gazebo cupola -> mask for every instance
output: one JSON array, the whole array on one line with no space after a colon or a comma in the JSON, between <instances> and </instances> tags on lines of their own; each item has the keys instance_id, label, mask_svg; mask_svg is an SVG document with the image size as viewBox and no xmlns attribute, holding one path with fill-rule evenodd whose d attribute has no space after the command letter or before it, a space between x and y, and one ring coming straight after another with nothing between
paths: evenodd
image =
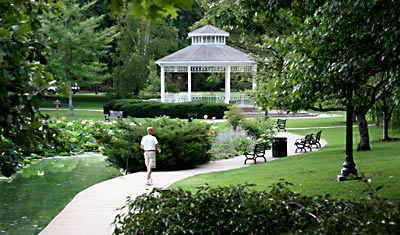
<instances>
[{"instance_id":1,"label":"gazebo cupola","mask_svg":"<svg viewBox=\"0 0 400 235\"><path fill-rule=\"evenodd\" d=\"M188 35L192 40L192 45L197 44L221 44L225 45L226 43L226 39L229 35L230 34L226 32L212 27L213 26L208 26L208 27L197 30L189 33Z\"/></svg>"},{"instance_id":2,"label":"gazebo cupola","mask_svg":"<svg viewBox=\"0 0 400 235\"><path fill-rule=\"evenodd\" d=\"M188 76L188 96L187 100L191 102L191 73L211 73L215 72L220 73L225 73L225 103L229 103L230 97L230 72L237 72L256 73L256 62L252 57L236 49L226 45L226 39L230 34L211 25L207 25L189 33L188 36L192 41L191 45L158 60L156 62L161 68L161 102L166 102L165 89L165 73L183 73L187 72Z\"/></svg>"}]
</instances>

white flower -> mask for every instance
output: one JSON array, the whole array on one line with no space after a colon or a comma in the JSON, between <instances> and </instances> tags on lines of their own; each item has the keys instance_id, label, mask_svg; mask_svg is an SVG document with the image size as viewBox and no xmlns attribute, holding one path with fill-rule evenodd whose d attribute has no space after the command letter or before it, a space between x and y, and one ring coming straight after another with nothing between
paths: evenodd
<instances>
[{"instance_id":1,"label":"white flower","mask_svg":"<svg viewBox=\"0 0 400 235\"><path fill-rule=\"evenodd\" d=\"M68 121L67 126L73 126L73 122L69 122Z\"/></svg>"},{"instance_id":2,"label":"white flower","mask_svg":"<svg viewBox=\"0 0 400 235\"><path fill-rule=\"evenodd\" d=\"M208 119L208 115L204 115L204 119Z\"/></svg>"}]
</instances>

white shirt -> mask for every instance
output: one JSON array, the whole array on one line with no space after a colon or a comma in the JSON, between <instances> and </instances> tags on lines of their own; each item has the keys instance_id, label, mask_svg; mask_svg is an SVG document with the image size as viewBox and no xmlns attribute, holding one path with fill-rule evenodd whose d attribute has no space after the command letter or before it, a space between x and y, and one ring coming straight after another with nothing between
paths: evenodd
<instances>
[{"instance_id":1,"label":"white shirt","mask_svg":"<svg viewBox=\"0 0 400 235\"><path fill-rule=\"evenodd\" d=\"M142 148L147 151L150 150L155 150L156 143L157 145L158 143L157 138L154 136L150 135L147 135L143 137L141 141L141 145L145 146Z\"/></svg>"}]
</instances>

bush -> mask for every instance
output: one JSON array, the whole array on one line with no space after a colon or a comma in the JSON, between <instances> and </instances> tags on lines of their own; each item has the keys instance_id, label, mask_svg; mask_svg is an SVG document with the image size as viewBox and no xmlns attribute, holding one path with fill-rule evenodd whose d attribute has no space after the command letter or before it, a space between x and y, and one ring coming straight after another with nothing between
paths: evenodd
<instances>
[{"instance_id":1,"label":"bush","mask_svg":"<svg viewBox=\"0 0 400 235\"><path fill-rule=\"evenodd\" d=\"M200 117L204 117L206 115L209 117L214 117L219 119L223 118L224 113L227 109L228 105L219 103L198 103L194 102L182 103L164 103L147 101L143 101L128 99L123 99L119 100L115 100L105 105L113 110L117 110L124 111L124 114L131 117L142 118L151 118L163 116L168 116L172 118L181 118L186 119L188 116L188 114L195 113Z\"/></svg>"},{"instance_id":2,"label":"bush","mask_svg":"<svg viewBox=\"0 0 400 235\"><path fill-rule=\"evenodd\" d=\"M224 187L212 189L203 187L195 194L182 189L170 190L155 189L149 194L145 194L134 199L130 197L121 214L117 215L114 222L115 226L114 234L224 234L357 234L397 234L400 229L400 205L378 197L367 201L354 202L331 199L327 196L313 198L300 195L293 192L289 189L289 183L282 181L274 185L269 192L250 190L251 185Z\"/></svg>"},{"instance_id":3,"label":"bush","mask_svg":"<svg viewBox=\"0 0 400 235\"><path fill-rule=\"evenodd\" d=\"M234 129L236 129L241 123L243 121L247 118L246 117L241 109L239 109L236 105L232 105L228 107L228 111L225 111L224 114L224 118L228 120L229 124L233 126Z\"/></svg>"},{"instance_id":4,"label":"bush","mask_svg":"<svg viewBox=\"0 0 400 235\"><path fill-rule=\"evenodd\" d=\"M104 142L105 147L104 154L108 157L108 161L114 166L125 169L126 167L126 160L128 157L128 172L136 172L144 169L143 150L140 149L140 142L143 136L146 135L146 128L151 125L155 130L154 134L158 139L162 152L157 154L157 170L177 170L193 168L194 166L208 162L211 158L210 151L213 138L213 133L209 124L193 122L189 123L185 121L163 117L152 120L147 120L141 123L120 121L113 132L112 137Z\"/></svg>"},{"instance_id":5,"label":"bush","mask_svg":"<svg viewBox=\"0 0 400 235\"><path fill-rule=\"evenodd\" d=\"M272 141L271 141L274 136L275 132L274 125L270 120L265 119L265 117L261 116L257 116L256 118L243 120L240 124L241 127L245 130L248 135L252 137L259 142L267 142L271 146Z\"/></svg>"},{"instance_id":6,"label":"bush","mask_svg":"<svg viewBox=\"0 0 400 235\"><path fill-rule=\"evenodd\" d=\"M240 128L234 129L232 127L228 127L227 129L216 131L216 137L213 143L211 151L212 156L213 160L224 159L231 158L242 154L247 151L250 151L254 144L252 140L249 138L244 130Z\"/></svg>"}]
</instances>

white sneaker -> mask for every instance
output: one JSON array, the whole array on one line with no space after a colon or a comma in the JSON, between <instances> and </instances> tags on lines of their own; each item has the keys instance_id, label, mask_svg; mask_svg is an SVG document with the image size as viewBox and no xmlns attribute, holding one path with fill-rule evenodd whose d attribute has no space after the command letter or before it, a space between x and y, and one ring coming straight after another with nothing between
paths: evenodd
<instances>
[{"instance_id":1,"label":"white sneaker","mask_svg":"<svg viewBox=\"0 0 400 235\"><path fill-rule=\"evenodd\" d=\"M151 186L153 184L152 179L148 179L147 181L146 179L146 185Z\"/></svg>"}]
</instances>

